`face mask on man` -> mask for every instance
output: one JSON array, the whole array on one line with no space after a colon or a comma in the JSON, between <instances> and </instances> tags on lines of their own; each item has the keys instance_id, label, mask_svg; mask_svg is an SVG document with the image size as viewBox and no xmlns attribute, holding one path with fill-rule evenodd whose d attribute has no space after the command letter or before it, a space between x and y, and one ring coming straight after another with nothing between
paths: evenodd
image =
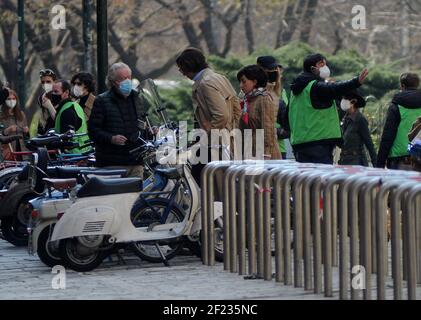
<instances>
[{"instance_id":1,"label":"face mask on man","mask_svg":"<svg viewBox=\"0 0 421 320\"><path fill-rule=\"evenodd\" d=\"M14 99L8 99L7 101L6 99L6 104L8 108L13 109L14 109L17 103L18 102Z\"/></svg>"},{"instance_id":2,"label":"face mask on man","mask_svg":"<svg viewBox=\"0 0 421 320\"><path fill-rule=\"evenodd\" d=\"M51 101L53 105L54 106L58 105L62 100L62 96L59 94L51 94Z\"/></svg>"},{"instance_id":3,"label":"face mask on man","mask_svg":"<svg viewBox=\"0 0 421 320\"><path fill-rule=\"evenodd\" d=\"M47 93L48 93L52 91L53 89L53 84L50 83L46 83L42 85L42 87L46 94Z\"/></svg>"},{"instance_id":4,"label":"face mask on man","mask_svg":"<svg viewBox=\"0 0 421 320\"><path fill-rule=\"evenodd\" d=\"M330 73L331 73L329 68L326 64L325 66L319 69L319 75L322 79L326 79L330 77Z\"/></svg>"},{"instance_id":5,"label":"face mask on man","mask_svg":"<svg viewBox=\"0 0 421 320\"><path fill-rule=\"evenodd\" d=\"M342 99L341 102L341 109L345 112L347 112L351 107L351 102L350 100Z\"/></svg>"},{"instance_id":6,"label":"face mask on man","mask_svg":"<svg viewBox=\"0 0 421 320\"><path fill-rule=\"evenodd\" d=\"M78 85L75 85L73 88L73 93L74 97L81 97L83 94L83 87Z\"/></svg>"},{"instance_id":7,"label":"face mask on man","mask_svg":"<svg viewBox=\"0 0 421 320\"><path fill-rule=\"evenodd\" d=\"M132 83L133 82L129 79L123 80L125 81L120 82L119 89L121 93L125 96L129 96L133 88Z\"/></svg>"}]
</instances>

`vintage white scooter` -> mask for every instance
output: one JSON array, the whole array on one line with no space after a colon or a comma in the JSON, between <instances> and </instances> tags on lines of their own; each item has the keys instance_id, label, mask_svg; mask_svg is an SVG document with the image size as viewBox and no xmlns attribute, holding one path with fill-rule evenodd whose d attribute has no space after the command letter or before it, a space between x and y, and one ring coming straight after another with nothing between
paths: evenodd
<instances>
[{"instance_id":1,"label":"vintage white scooter","mask_svg":"<svg viewBox=\"0 0 421 320\"><path fill-rule=\"evenodd\" d=\"M176 255L184 245L187 236L190 241L198 240L201 227L200 200L200 189L191 175L189 165L185 164L171 169L156 169L169 178L178 181L171 192L141 192L141 179L109 179L91 178L77 193L77 197L71 207L67 209L56 224L50 241L59 241L59 252L67 267L80 272L92 270L98 266L113 247L119 244L132 244L135 253L143 259L156 262L161 261L168 265L167 261ZM184 213L182 208L176 203L176 197L182 180L186 181L191 195L191 205L188 214ZM216 205L215 219L219 221L222 215L221 204ZM161 196L169 193L171 197L165 198Z\"/></svg>"},{"instance_id":2,"label":"vintage white scooter","mask_svg":"<svg viewBox=\"0 0 421 320\"><path fill-rule=\"evenodd\" d=\"M49 241L58 216L64 213L64 211L72 205L70 194L82 186L77 182L86 183L91 178L95 176L106 178L121 178L125 176L128 170L123 169L110 169L100 170L96 168L90 169L86 168L78 173L78 179L52 179L44 178L43 180L49 192L39 197L33 199L28 202L30 213L27 229L28 235L28 253L32 254L36 253L42 262L48 266L53 267L53 266L63 264L58 252L58 243ZM60 170L76 170L79 168L56 168Z\"/></svg>"}]
</instances>

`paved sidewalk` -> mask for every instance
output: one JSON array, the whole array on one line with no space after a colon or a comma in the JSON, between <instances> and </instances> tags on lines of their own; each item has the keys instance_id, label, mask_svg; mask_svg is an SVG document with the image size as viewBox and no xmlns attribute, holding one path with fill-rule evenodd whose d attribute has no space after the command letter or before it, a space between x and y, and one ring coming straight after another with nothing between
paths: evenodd
<instances>
[{"instance_id":1,"label":"paved sidewalk","mask_svg":"<svg viewBox=\"0 0 421 320\"><path fill-rule=\"evenodd\" d=\"M223 271L223 265L219 263L214 267L204 266L196 256L179 256L170 261L171 267L166 267L161 264L154 264L145 262L132 255L124 255L127 265L118 265L116 255L111 263L107 260L96 270L86 273L77 273L70 270L66 272L66 290L52 290L52 281L55 274L34 256L29 256L24 248L17 248L0 239L0 299L119 299L147 299L156 300L165 299L174 300L207 299L211 300L240 299L322 299L323 297L304 292L305 290L282 286L274 281L252 280L245 280L240 276Z\"/></svg>"},{"instance_id":2,"label":"paved sidewalk","mask_svg":"<svg viewBox=\"0 0 421 320\"><path fill-rule=\"evenodd\" d=\"M224 271L221 262L213 267L204 266L199 259L185 251L186 255L179 256L170 261L171 267L166 267L162 264L154 264L142 261L134 255L128 253L123 256L126 264L118 264L115 254L112 261L106 259L100 267L91 272L79 273L70 270L66 270L66 289L56 290L52 288L53 277L57 276L36 257L27 254L26 248L17 248L5 241L0 239L0 299L14 300L19 299L58 299L68 300L83 299L131 299L154 300L231 300L255 299L262 300L284 300L325 299L323 295L316 295L301 288L295 288L291 286L285 286L274 281L254 280L244 280L244 277ZM333 280L334 297L329 299L337 300L339 296L339 281L338 268L333 268ZM387 299L393 299L393 286L389 276L387 287ZM417 289L417 298L421 300L421 288ZM372 287L376 288L375 275L372 279ZM405 299L407 292L404 284L403 298ZM372 299L377 298L373 288Z\"/></svg>"}]
</instances>

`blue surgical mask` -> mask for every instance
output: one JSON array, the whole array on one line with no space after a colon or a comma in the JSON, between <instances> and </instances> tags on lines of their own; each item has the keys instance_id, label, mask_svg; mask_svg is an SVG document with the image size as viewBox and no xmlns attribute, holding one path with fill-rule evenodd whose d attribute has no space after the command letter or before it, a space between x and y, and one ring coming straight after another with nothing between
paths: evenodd
<instances>
[{"instance_id":1,"label":"blue surgical mask","mask_svg":"<svg viewBox=\"0 0 421 320\"><path fill-rule=\"evenodd\" d=\"M132 90L132 81L130 79L126 79L120 83L119 88L120 92L125 96L129 96Z\"/></svg>"}]
</instances>

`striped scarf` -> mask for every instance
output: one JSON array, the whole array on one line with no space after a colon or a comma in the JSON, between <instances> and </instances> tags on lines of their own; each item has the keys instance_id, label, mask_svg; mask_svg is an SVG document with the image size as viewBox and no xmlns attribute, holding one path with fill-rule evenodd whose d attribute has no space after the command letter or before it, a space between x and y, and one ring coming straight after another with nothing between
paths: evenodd
<instances>
[{"instance_id":1,"label":"striped scarf","mask_svg":"<svg viewBox=\"0 0 421 320\"><path fill-rule=\"evenodd\" d=\"M240 103L242 111L242 119L247 126L249 126L249 115L250 107L249 109L250 102L254 97L267 95L267 90L264 88L257 88L246 94Z\"/></svg>"}]
</instances>

